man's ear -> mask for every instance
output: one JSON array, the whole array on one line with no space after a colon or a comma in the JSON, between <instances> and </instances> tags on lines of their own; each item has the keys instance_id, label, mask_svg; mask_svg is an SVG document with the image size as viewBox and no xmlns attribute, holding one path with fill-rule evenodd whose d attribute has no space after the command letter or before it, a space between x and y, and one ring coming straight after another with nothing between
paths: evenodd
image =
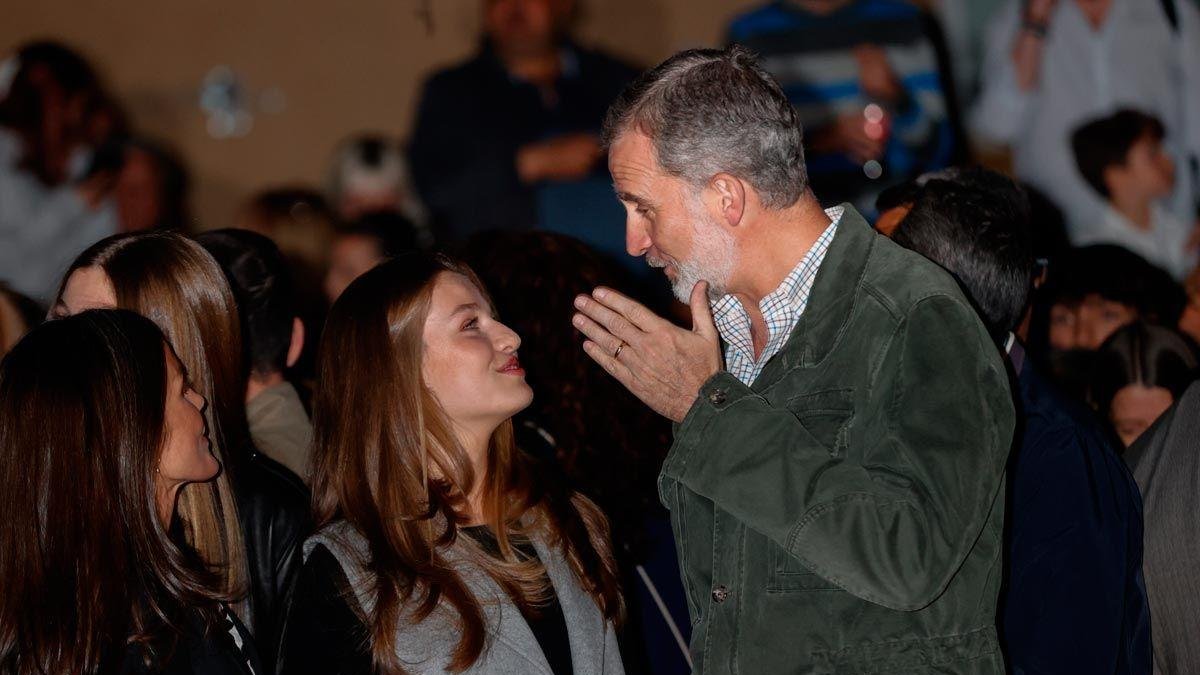
<instances>
[{"instance_id":1,"label":"man's ear","mask_svg":"<svg viewBox=\"0 0 1200 675\"><path fill-rule=\"evenodd\" d=\"M716 195L719 211L727 225L732 228L741 225L747 206L747 191L746 186L742 180L728 173L718 173L711 179L710 184Z\"/></svg>"},{"instance_id":2,"label":"man's ear","mask_svg":"<svg viewBox=\"0 0 1200 675\"><path fill-rule=\"evenodd\" d=\"M292 327L290 342L286 359L286 366L290 368L297 362L303 350L305 335L305 328L302 320L298 317L294 317Z\"/></svg>"}]
</instances>

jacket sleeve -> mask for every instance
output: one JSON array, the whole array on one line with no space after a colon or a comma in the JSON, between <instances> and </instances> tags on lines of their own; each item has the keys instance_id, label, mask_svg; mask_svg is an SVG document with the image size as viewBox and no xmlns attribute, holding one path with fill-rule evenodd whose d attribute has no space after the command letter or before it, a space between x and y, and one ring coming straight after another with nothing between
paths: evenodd
<instances>
[{"instance_id":1,"label":"jacket sleeve","mask_svg":"<svg viewBox=\"0 0 1200 675\"><path fill-rule=\"evenodd\" d=\"M1012 402L999 354L965 301L948 296L934 296L917 303L899 323L875 370L868 409L856 410L848 443L863 444L838 457L830 453L788 409L777 407L724 371L708 381L680 428L662 474L706 498L778 544L814 572L860 598L897 610L918 610L933 601L947 585L975 543L997 500L1015 421ZM867 423L880 432L868 438L852 427Z\"/></svg>"}]
</instances>

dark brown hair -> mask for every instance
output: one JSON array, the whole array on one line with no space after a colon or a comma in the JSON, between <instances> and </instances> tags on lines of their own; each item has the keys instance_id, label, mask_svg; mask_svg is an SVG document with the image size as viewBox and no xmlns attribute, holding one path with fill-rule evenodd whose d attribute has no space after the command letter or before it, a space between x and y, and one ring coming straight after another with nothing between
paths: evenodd
<instances>
[{"instance_id":1,"label":"dark brown hair","mask_svg":"<svg viewBox=\"0 0 1200 675\"><path fill-rule=\"evenodd\" d=\"M445 415L422 378L423 329L434 284L441 273L462 274L483 290L471 270L444 257L414 253L385 262L355 280L332 306L319 351L319 381L314 400L314 506L317 527L343 519L367 540L370 552L368 571L376 577L374 613L366 618L373 660L380 673L404 672L395 655L395 637L401 621L423 621L441 603L458 615L462 630L448 667L461 672L477 660L485 645L486 627L481 605L443 552L454 544L499 583L519 604L536 606L551 588L540 562L518 558L509 539L536 535L562 550L577 578L609 619L616 620L623 610L605 517L589 500L539 478L529 459L514 447L511 422L505 422L490 439L487 477L476 476ZM478 480L484 480L484 519L496 535L503 560L492 559L469 537L459 537L458 528L465 522L466 498Z\"/></svg>"},{"instance_id":2,"label":"dark brown hair","mask_svg":"<svg viewBox=\"0 0 1200 675\"><path fill-rule=\"evenodd\" d=\"M1121 109L1110 115L1095 119L1076 128L1071 137L1071 143L1077 167L1086 182L1104 198L1112 196L1104 176L1109 167L1125 165L1130 151L1134 144L1146 137L1161 141L1165 135L1165 129L1159 118L1131 109Z\"/></svg>"},{"instance_id":3,"label":"dark brown hair","mask_svg":"<svg viewBox=\"0 0 1200 675\"><path fill-rule=\"evenodd\" d=\"M151 321L124 310L94 310L36 327L0 362L0 547L0 672L14 674L114 672L119 667L129 642L143 642L150 656L165 656L158 651L170 638L180 610L194 607L209 617L221 599L220 580L206 571L192 552L173 543L158 514L154 487L155 473L163 443L167 374L163 336Z\"/></svg>"},{"instance_id":4,"label":"dark brown hair","mask_svg":"<svg viewBox=\"0 0 1200 675\"><path fill-rule=\"evenodd\" d=\"M244 407L244 387L240 330L236 303L220 266L199 244L179 234L164 232L113 235L89 247L70 265L58 294L58 306L72 272L93 266L104 272L113 288L118 307L133 310L152 320L163 332L190 374L195 390L209 402L204 412L215 453L225 469L213 482L188 484L180 491L179 510L190 543L209 564L222 571L226 592L235 596L244 590L249 574L230 476L250 442Z\"/></svg>"},{"instance_id":5,"label":"dark brown hair","mask_svg":"<svg viewBox=\"0 0 1200 675\"><path fill-rule=\"evenodd\" d=\"M1108 417L1113 399L1120 390L1129 385L1140 385L1150 388L1160 387L1169 390L1173 399L1177 400L1197 376L1198 356L1195 346L1183 335L1171 328L1154 325L1138 320L1115 331L1097 351L1090 394L1093 402L1104 418Z\"/></svg>"}]
</instances>

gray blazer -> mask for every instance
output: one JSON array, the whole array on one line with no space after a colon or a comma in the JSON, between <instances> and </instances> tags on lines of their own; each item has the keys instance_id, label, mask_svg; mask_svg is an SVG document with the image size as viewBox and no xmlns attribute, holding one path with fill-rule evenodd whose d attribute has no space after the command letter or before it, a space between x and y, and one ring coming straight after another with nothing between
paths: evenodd
<instances>
[{"instance_id":1,"label":"gray blazer","mask_svg":"<svg viewBox=\"0 0 1200 675\"><path fill-rule=\"evenodd\" d=\"M516 606L501 587L484 572L463 559L453 547L444 552L447 559L459 569L466 583L483 605L489 638L483 654L465 673L476 674L501 674L524 673L552 675L552 671L532 631ZM574 675L624 675L614 627L606 621L592 598L581 586L563 555L535 539L534 546L546 569L559 601L566 622ZM397 641L398 656L412 675L444 673L459 636L452 612L440 606L434 613L416 625L402 621ZM374 608L373 576L364 569L368 554L367 542L349 525L341 521L326 527L304 543L305 560L317 544L325 546L337 559L361 607L369 614Z\"/></svg>"},{"instance_id":2,"label":"gray blazer","mask_svg":"<svg viewBox=\"0 0 1200 675\"><path fill-rule=\"evenodd\" d=\"M1200 673L1200 578L1195 565L1200 558L1200 459L1200 381L1189 386L1173 408L1169 410L1128 449L1124 455L1143 494L1144 536L1143 570L1151 612L1154 672L1166 675Z\"/></svg>"}]
</instances>

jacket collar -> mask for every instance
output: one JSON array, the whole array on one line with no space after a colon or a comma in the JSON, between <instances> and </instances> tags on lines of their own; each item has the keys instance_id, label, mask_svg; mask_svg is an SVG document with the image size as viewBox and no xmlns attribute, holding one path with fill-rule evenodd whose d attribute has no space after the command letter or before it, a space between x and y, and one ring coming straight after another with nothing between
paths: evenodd
<instances>
[{"instance_id":1,"label":"jacket collar","mask_svg":"<svg viewBox=\"0 0 1200 675\"><path fill-rule=\"evenodd\" d=\"M822 361L831 350L847 325L856 301L867 263L877 237L882 236L868 224L860 213L847 203L832 242L816 277L807 307L782 350L766 367L754 384L774 382L776 375L796 367L809 367Z\"/></svg>"}]
</instances>

